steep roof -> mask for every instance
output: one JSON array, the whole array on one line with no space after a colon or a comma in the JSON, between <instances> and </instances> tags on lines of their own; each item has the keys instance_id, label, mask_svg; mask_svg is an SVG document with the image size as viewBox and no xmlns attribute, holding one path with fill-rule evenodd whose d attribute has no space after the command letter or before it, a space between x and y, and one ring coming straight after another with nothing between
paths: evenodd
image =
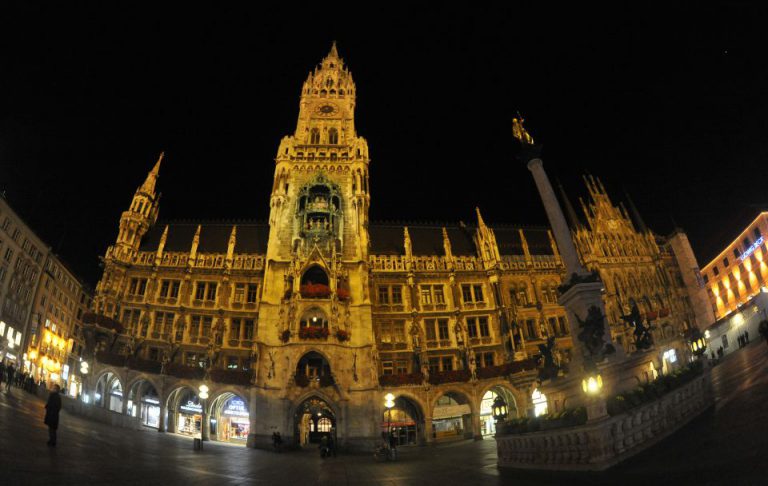
<instances>
[{"instance_id":1,"label":"steep roof","mask_svg":"<svg viewBox=\"0 0 768 486\"><path fill-rule=\"evenodd\" d=\"M269 232L269 227L266 223L244 222L159 222L150 229L143 239L139 251L156 251L166 226L168 226L168 233L164 250L170 252L189 252L198 226L201 226L200 239L197 251L201 253L226 253L229 239L233 226L237 226L235 253L265 254Z\"/></svg>"}]
</instances>

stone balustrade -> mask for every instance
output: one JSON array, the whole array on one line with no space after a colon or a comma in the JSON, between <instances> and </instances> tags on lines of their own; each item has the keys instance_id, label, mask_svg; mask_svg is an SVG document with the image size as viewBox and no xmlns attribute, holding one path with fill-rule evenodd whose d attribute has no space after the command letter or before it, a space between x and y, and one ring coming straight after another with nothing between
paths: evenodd
<instances>
[{"instance_id":1,"label":"stone balustrade","mask_svg":"<svg viewBox=\"0 0 768 486\"><path fill-rule=\"evenodd\" d=\"M638 453L663 439L711 407L714 402L711 384L711 374L707 368L701 376L653 401L620 414L588 422L581 426L519 434L496 435L499 467L525 469L554 470L604 470Z\"/></svg>"}]
</instances>

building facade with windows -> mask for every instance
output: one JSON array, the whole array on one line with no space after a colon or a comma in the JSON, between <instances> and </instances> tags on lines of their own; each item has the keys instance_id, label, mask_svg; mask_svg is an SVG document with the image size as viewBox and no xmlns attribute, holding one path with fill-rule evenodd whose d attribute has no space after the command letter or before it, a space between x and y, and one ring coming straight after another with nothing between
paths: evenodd
<instances>
[{"instance_id":1,"label":"building facade with windows","mask_svg":"<svg viewBox=\"0 0 768 486\"><path fill-rule=\"evenodd\" d=\"M61 385L65 392L75 396L79 393L80 380L75 371L84 343L81 332L82 318L91 303L91 292L64 264L61 260L24 222L13 210L4 198L0 197L0 336L0 359L13 363L18 370L30 373L34 379Z\"/></svg>"},{"instance_id":2,"label":"building facade with windows","mask_svg":"<svg viewBox=\"0 0 768 486\"><path fill-rule=\"evenodd\" d=\"M768 271L765 235L768 235L768 212L761 212L719 255L702 268L701 274L707 290L708 299L717 320L727 316L746 304L759 293L768 280Z\"/></svg>"},{"instance_id":3,"label":"building facade with windows","mask_svg":"<svg viewBox=\"0 0 768 486\"><path fill-rule=\"evenodd\" d=\"M107 249L103 276L97 286L93 314L88 317L86 340L94 346L96 369L89 384L95 404L145 423L144 409L159 430L219 438L219 423L204 418L224 415L228 403L244 404L249 413L248 444L269 447L272 432L279 431L286 442L302 445L319 440L323 434L335 434L342 445L368 445L389 428L404 445L494 433L487 412L489 402L501 395L515 416L546 410L546 397L533 404L540 346L553 337L557 361L568 362L573 328L557 298L565 271L550 230L486 224L478 208L475 222L441 225L377 224L369 221L370 189L368 144L354 129L356 84L334 47L303 83L295 132L281 140L276 156L268 222L158 222L159 203L156 188L162 156L121 216L116 243ZM627 214L614 206L598 182L589 180L591 206L585 208L586 224L574 222L574 237L587 267L599 272L606 283L611 331L630 352L634 346L620 318L636 304L658 327L659 356L666 341L696 323L674 258L648 229L637 229ZM210 400L198 398L197 387L204 382L211 388ZM391 391L395 407L386 409L383 395Z\"/></svg>"}]
</instances>

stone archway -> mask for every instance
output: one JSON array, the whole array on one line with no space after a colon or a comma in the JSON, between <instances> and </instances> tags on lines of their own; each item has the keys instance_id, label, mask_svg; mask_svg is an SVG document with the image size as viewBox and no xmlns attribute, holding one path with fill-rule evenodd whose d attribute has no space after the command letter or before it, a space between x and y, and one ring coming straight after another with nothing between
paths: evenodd
<instances>
[{"instance_id":1,"label":"stone archway","mask_svg":"<svg viewBox=\"0 0 768 486\"><path fill-rule=\"evenodd\" d=\"M169 392L164 402L167 411L164 418L161 415L160 419L165 426L165 430L169 432L187 436L196 436L201 434L203 425L202 420L202 403L197 395L197 391L192 386L187 384L183 384L178 386Z\"/></svg>"},{"instance_id":2,"label":"stone archway","mask_svg":"<svg viewBox=\"0 0 768 486\"><path fill-rule=\"evenodd\" d=\"M423 407L419 400L405 394L399 394L395 393L394 406L390 409L385 409L382 414L382 418L380 426L381 432L387 433L393 435L398 446L411 445L424 445L426 442L426 432L425 415Z\"/></svg>"},{"instance_id":3,"label":"stone archway","mask_svg":"<svg viewBox=\"0 0 768 486\"><path fill-rule=\"evenodd\" d=\"M497 384L485 388L479 399L478 407L480 435L485 437L494 435L496 431L492 408L495 400L499 397L503 400L508 410L507 419L519 417L521 409L519 407L514 392L505 385Z\"/></svg>"},{"instance_id":4,"label":"stone archway","mask_svg":"<svg viewBox=\"0 0 768 486\"><path fill-rule=\"evenodd\" d=\"M107 409L117 413L123 413L123 388L121 378L114 372L109 370L104 372L97 378L93 396L93 402L95 406Z\"/></svg>"},{"instance_id":5,"label":"stone archway","mask_svg":"<svg viewBox=\"0 0 768 486\"><path fill-rule=\"evenodd\" d=\"M331 404L329 400L319 394L313 394L301 400L295 408L293 416L294 429L293 431L295 444L301 447L310 447L314 444L318 444L324 436L332 438L335 443L338 444L337 421L339 417L338 410Z\"/></svg>"},{"instance_id":6,"label":"stone archway","mask_svg":"<svg viewBox=\"0 0 768 486\"><path fill-rule=\"evenodd\" d=\"M128 416L135 417L142 426L153 428L161 430L161 397L155 385L149 380L143 377L139 377L128 386L126 398L127 399L126 410Z\"/></svg>"},{"instance_id":7,"label":"stone archway","mask_svg":"<svg viewBox=\"0 0 768 486\"><path fill-rule=\"evenodd\" d=\"M466 394L457 390L445 390L432 401L432 441L446 441L470 438L474 437L473 414L473 404Z\"/></svg>"},{"instance_id":8,"label":"stone archway","mask_svg":"<svg viewBox=\"0 0 768 486\"><path fill-rule=\"evenodd\" d=\"M209 424L209 438L213 440L246 445L247 440L250 433L250 418L248 402L245 397L234 392L227 390L219 393L209 401L207 413Z\"/></svg>"}]
</instances>

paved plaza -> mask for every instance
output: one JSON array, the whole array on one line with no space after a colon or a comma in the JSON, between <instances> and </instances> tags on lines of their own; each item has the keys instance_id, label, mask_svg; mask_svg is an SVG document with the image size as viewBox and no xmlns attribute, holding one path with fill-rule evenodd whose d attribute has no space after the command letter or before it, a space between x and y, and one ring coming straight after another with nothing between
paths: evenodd
<instances>
[{"instance_id":1,"label":"paved plaza","mask_svg":"<svg viewBox=\"0 0 768 486\"><path fill-rule=\"evenodd\" d=\"M765 460L768 456L768 406L768 347L761 341L729 356L712 371L717 402L714 412L700 418L669 439L606 473L561 475L497 470L494 440L466 441L435 446L402 448L399 462L377 464L370 455L345 455L323 460L316 451L276 453L211 442L206 443L204 452L193 452L191 439L152 430L136 431L113 428L62 412L58 449L46 448L47 432L42 422L44 402L18 389L0 392L0 484L18 485L27 484L185 484L276 484L295 485L330 484L394 485L401 484L654 484L767 484Z\"/></svg>"}]
</instances>

